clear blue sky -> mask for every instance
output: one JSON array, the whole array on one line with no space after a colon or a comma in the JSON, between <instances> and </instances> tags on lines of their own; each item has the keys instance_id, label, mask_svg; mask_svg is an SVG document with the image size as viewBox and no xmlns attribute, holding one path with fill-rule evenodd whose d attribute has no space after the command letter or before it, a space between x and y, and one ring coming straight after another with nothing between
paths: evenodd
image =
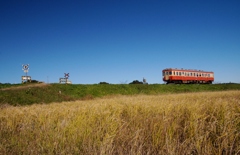
<instances>
[{"instance_id":1,"label":"clear blue sky","mask_svg":"<svg viewBox=\"0 0 240 155\"><path fill-rule=\"evenodd\" d=\"M135 80L142 81L143 77L150 83L163 83L162 78L162 70L166 68L174 68L197 69L215 72L215 82L235 82L240 83L240 0L129 0L26 0L0 0L0 70L1 74L0 79L0 83L21 83L21 76L25 74L22 69L22 64L30 64L28 74L35 80L53 83L58 82L60 77L64 77L64 73L70 73L70 80L75 84L93 84L101 82L106 82L114 84L129 83Z\"/></svg>"}]
</instances>

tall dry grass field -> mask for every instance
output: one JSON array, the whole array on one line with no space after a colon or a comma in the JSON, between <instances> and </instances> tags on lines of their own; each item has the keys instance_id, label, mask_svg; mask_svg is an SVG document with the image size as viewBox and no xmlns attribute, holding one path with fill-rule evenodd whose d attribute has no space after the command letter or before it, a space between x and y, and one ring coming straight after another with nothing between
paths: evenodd
<instances>
[{"instance_id":1,"label":"tall dry grass field","mask_svg":"<svg viewBox=\"0 0 240 155\"><path fill-rule=\"evenodd\" d=\"M98 154L102 155L109 154L168 154L198 154L202 155L211 154L240 154L240 91L225 91L223 92L189 93L183 94L156 95L120 96L84 101L57 103L46 105L35 105L22 107L4 106L0 107L0 154L87 154Z\"/></svg>"}]
</instances>

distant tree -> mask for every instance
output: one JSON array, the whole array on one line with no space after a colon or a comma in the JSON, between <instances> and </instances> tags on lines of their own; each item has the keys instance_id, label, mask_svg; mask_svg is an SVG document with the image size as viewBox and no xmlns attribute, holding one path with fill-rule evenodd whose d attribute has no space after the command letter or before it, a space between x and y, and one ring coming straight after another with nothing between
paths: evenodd
<instances>
[{"instance_id":1,"label":"distant tree","mask_svg":"<svg viewBox=\"0 0 240 155\"><path fill-rule=\"evenodd\" d=\"M39 83L39 81L35 80L31 80L31 83Z\"/></svg>"},{"instance_id":2,"label":"distant tree","mask_svg":"<svg viewBox=\"0 0 240 155\"><path fill-rule=\"evenodd\" d=\"M106 82L105 82L101 82L98 84L110 84Z\"/></svg>"},{"instance_id":3,"label":"distant tree","mask_svg":"<svg viewBox=\"0 0 240 155\"><path fill-rule=\"evenodd\" d=\"M23 83L43 83L37 80L28 80Z\"/></svg>"},{"instance_id":4,"label":"distant tree","mask_svg":"<svg viewBox=\"0 0 240 155\"><path fill-rule=\"evenodd\" d=\"M128 84L142 84L144 83L137 80L135 80L132 82Z\"/></svg>"}]
</instances>

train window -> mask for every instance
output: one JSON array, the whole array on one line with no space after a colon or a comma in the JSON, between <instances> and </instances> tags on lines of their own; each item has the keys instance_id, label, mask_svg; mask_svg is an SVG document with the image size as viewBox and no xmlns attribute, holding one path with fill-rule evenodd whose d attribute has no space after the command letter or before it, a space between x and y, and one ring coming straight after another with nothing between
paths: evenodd
<instances>
[{"instance_id":1,"label":"train window","mask_svg":"<svg viewBox=\"0 0 240 155\"><path fill-rule=\"evenodd\" d=\"M172 75L172 72L169 72L169 75Z\"/></svg>"},{"instance_id":2,"label":"train window","mask_svg":"<svg viewBox=\"0 0 240 155\"><path fill-rule=\"evenodd\" d=\"M184 72L182 72L183 77L184 76Z\"/></svg>"},{"instance_id":3,"label":"train window","mask_svg":"<svg viewBox=\"0 0 240 155\"><path fill-rule=\"evenodd\" d=\"M168 72L165 72L165 75L168 75Z\"/></svg>"},{"instance_id":4,"label":"train window","mask_svg":"<svg viewBox=\"0 0 240 155\"><path fill-rule=\"evenodd\" d=\"M181 72L179 72L180 77L181 76Z\"/></svg>"},{"instance_id":5,"label":"train window","mask_svg":"<svg viewBox=\"0 0 240 155\"><path fill-rule=\"evenodd\" d=\"M176 75L178 75L178 72L176 72Z\"/></svg>"},{"instance_id":6,"label":"train window","mask_svg":"<svg viewBox=\"0 0 240 155\"><path fill-rule=\"evenodd\" d=\"M190 73L190 76L192 76L192 73Z\"/></svg>"},{"instance_id":7,"label":"train window","mask_svg":"<svg viewBox=\"0 0 240 155\"><path fill-rule=\"evenodd\" d=\"M208 77L210 77L210 74L208 74Z\"/></svg>"}]
</instances>

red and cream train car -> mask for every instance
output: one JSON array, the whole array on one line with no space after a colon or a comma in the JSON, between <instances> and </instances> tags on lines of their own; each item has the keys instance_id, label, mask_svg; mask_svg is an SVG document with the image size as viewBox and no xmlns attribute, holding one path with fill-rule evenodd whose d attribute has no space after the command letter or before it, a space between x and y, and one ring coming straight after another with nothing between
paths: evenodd
<instances>
[{"instance_id":1,"label":"red and cream train car","mask_svg":"<svg viewBox=\"0 0 240 155\"><path fill-rule=\"evenodd\" d=\"M167 83L167 84L172 83L180 83L178 84L185 83L206 83L211 84L214 80L214 72L205 71L201 70L200 70L182 69L167 68L162 71L163 79L163 81Z\"/></svg>"}]
</instances>

